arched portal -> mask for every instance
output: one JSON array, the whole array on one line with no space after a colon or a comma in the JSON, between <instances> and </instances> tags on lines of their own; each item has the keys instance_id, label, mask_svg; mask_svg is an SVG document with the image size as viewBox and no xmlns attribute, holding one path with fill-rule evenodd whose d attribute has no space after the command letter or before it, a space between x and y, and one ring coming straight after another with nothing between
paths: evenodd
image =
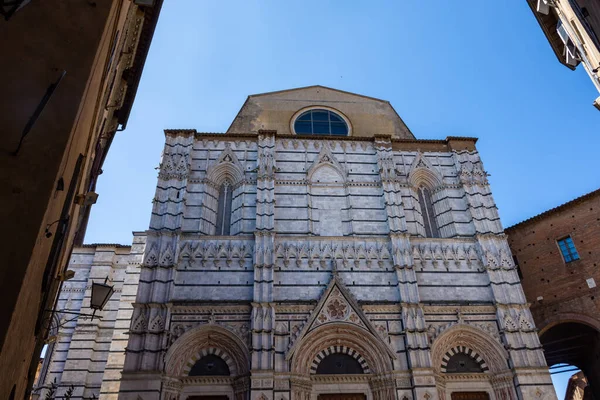
<instances>
[{"instance_id":1,"label":"arched portal","mask_svg":"<svg viewBox=\"0 0 600 400\"><path fill-rule=\"evenodd\" d=\"M392 361L395 356L380 339L365 329L351 323L329 323L315 328L303 337L291 356L291 372L301 378L301 384L292 383L292 390L295 398L325 399L334 398L352 398L348 396L369 400L385 400L394 398L394 383L393 379L386 380L393 369ZM347 397L334 397L343 395ZM376 387L372 383L377 382Z\"/></svg>"},{"instance_id":2,"label":"arched portal","mask_svg":"<svg viewBox=\"0 0 600 400\"><path fill-rule=\"evenodd\" d=\"M499 342L484 331L466 324L457 324L447 329L433 342L431 350L431 357L436 376L436 382L440 398L452 400L485 400L494 398L507 399L517 398L509 369L507 352Z\"/></svg>"},{"instance_id":3,"label":"arched portal","mask_svg":"<svg viewBox=\"0 0 600 400\"><path fill-rule=\"evenodd\" d=\"M586 324L578 322L565 322L552 325L550 328L545 329L540 336L540 340L543 347L546 360L551 369L551 373L562 370L559 368L552 368L561 364L566 364L578 367L584 374L594 398L600 398L600 335L598 331L592 327Z\"/></svg>"},{"instance_id":4,"label":"arched portal","mask_svg":"<svg viewBox=\"0 0 600 400\"><path fill-rule=\"evenodd\" d=\"M249 389L249 375L250 361L248 357L249 351L244 342L232 332L220 326L208 324L190 330L177 339L170 347L165 357L165 383L163 387L172 392L174 398L208 399L213 398L217 399L241 400L246 399Z\"/></svg>"}]
</instances>

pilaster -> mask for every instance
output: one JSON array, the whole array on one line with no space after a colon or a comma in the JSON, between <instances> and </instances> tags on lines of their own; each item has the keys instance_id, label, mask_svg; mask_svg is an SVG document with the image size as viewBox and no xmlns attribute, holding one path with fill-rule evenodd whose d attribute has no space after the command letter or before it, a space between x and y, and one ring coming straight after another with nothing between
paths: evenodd
<instances>
[{"instance_id":1,"label":"pilaster","mask_svg":"<svg viewBox=\"0 0 600 400\"><path fill-rule=\"evenodd\" d=\"M389 233L393 263L396 273L402 308L402 322L404 330L404 346L406 353L408 367L411 371L413 397L421 399L428 392L428 399L437 399L434 374L431 364L429 344L423 310L420 303L417 281L412 258L410 239L406 224L406 220L401 195L401 185L402 173L397 170L393 157L391 138L387 136L376 136L376 147L380 177L382 181L383 192L390 234ZM382 393L383 398L392 394L385 388Z\"/></svg>"},{"instance_id":2,"label":"pilaster","mask_svg":"<svg viewBox=\"0 0 600 400\"><path fill-rule=\"evenodd\" d=\"M254 275L254 289L251 326L252 330L252 356L251 399L266 399L271 400L273 396L274 350L274 332L275 310L272 302L273 298L273 277L275 233L274 228L275 200L275 131L259 131L258 140L256 217Z\"/></svg>"}]
</instances>

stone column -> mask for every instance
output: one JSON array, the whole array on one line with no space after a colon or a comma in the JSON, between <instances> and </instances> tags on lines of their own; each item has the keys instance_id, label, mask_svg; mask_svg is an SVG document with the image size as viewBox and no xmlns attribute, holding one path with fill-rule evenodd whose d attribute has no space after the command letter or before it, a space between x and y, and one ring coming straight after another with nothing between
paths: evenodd
<instances>
[{"instance_id":1,"label":"stone column","mask_svg":"<svg viewBox=\"0 0 600 400\"><path fill-rule=\"evenodd\" d=\"M273 275L275 234L274 227L275 199L274 195L275 187L275 131L266 131L260 130L258 138L257 193L254 269L254 289L251 327L252 331L252 356L251 399L273 399L274 349L274 332L275 310L273 306Z\"/></svg>"}]
</instances>

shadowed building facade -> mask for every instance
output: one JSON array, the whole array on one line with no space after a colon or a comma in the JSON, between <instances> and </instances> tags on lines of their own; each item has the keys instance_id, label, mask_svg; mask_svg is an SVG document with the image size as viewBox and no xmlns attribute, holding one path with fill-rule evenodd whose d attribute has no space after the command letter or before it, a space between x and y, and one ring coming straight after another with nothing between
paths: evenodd
<instances>
[{"instance_id":1,"label":"shadowed building facade","mask_svg":"<svg viewBox=\"0 0 600 400\"><path fill-rule=\"evenodd\" d=\"M388 102L319 86L303 88L250 96L225 134L201 133L191 130L167 130L150 226L146 236L135 301L120 301L124 317L131 315L128 336L121 335L109 357L113 357L112 388L100 394L102 399L150 399L310 400L556 399L533 322L473 138L450 137L445 140L417 140ZM92 348L95 342L76 344Z\"/></svg>"},{"instance_id":2,"label":"shadowed building facade","mask_svg":"<svg viewBox=\"0 0 600 400\"><path fill-rule=\"evenodd\" d=\"M0 20L0 48L2 52L0 96L3 102L0 120L3 140L0 146L0 217L5 232L0 248L4 258L0 273L0 372L0 399L26 399L35 376L41 349L54 316L53 309L64 278L71 250L82 242L90 209L96 198L95 188L103 163L116 132L125 129L163 0L41 1L0 1L0 11L8 20Z\"/></svg>"}]
</instances>

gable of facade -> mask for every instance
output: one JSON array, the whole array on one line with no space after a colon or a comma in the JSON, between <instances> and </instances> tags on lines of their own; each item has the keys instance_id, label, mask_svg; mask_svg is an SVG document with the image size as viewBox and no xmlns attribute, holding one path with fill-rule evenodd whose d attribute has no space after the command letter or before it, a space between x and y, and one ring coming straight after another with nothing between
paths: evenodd
<instances>
[{"instance_id":1,"label":"gable of facade","mask_svg":"<svg viewBox=\"0 0 600 400\"><path fill-rule=\"evenodd\" d=\"M414 136L388 101L373 98L316 85L307 87L253 95L249 96L226 133L255 133L259 130L275 130L281 135L289 135L294 134L293 122L298 115L304 111L314 108L330 110L342 116L349 124L350 136L365 137L382 134L401 139L414 139Z\"/></svg>"}]
</instances>

